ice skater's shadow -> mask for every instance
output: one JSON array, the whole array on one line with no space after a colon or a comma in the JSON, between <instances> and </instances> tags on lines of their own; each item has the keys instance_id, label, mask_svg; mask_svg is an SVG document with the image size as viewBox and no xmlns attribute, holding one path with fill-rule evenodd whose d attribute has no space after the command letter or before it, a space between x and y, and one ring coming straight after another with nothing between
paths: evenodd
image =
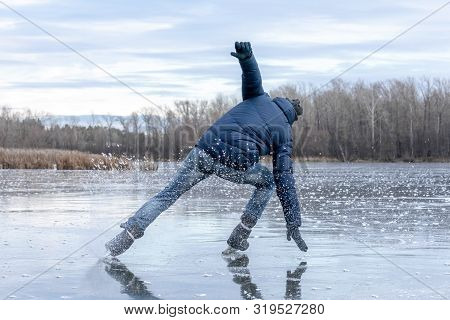
<instances>
[{"instance_id":1,"label":"ice skater's shadow","mask_svg":"<svg viewBox=\"0 0 450 320\"><path fill-rule=\"evenodd\" d=\"M248 268L249 260L248 255L240 253L236 253L231 255L225 254L222 255L227 264L229 270L233 276L233 281L240 286L241 297L245 300L263 299L261 291L256 284L252 282L250 271ZM301 278L307 267L307 262L301 262L299 266L293 271L287 270L286 283L285 300L297 300L301 299Z\"/></svg>"},{"instance_id":2,"label":"ice skater's shadow","mask_svg":"<svg viewBox=\"0 0 450 320\"><path fill-rule=\"evenodd\" d=\"M127 294L130 298L138 300L160 300L160 298L156 297L147 287L146 283L134 275L134 273L129 270L126 265L122 263L119 259L115 258L104 260L105 264L105 269L106 273L121 284L121 293Z\"/></svg>"}]
</instances>

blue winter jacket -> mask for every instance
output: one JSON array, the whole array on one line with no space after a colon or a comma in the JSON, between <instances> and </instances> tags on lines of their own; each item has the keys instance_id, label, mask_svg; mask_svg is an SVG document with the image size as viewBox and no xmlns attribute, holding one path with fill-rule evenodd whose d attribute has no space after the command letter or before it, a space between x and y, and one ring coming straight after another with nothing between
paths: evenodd
<instances>
[{"instance_id":1,"label":"blue winter jacket","mask_svg":"<svg viewBox=\"0 0 450 320\"><path fill-rule=\"evenodd\" d=\"M277 97L273 99L263 90L261 76L254 54L245 60L240 60L242 71L242 91L243 101L237 105L216 121L204 134L196 145L224 165L240 170L246 170L259 161L261 156L272 154L273 160L273 174L276 186L276 190L284 212L288 228L301 226L300 209L296 191L291 158L292 150L292 123L297 120L297 115L291 103L286 99Z\"/></svg>"}]
</instances>

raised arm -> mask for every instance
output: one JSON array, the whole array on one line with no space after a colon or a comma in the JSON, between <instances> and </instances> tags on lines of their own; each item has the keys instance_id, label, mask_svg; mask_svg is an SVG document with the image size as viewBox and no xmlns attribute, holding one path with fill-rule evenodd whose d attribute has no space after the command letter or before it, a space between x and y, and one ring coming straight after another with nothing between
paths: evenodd
<instances>
[{"instance_id":1,"label":"raised arm","mask_svg":"<svg viewBox=\"0 0 450 320\"><path fill-rule=\"evenodd\" d=\"M262 86L262 80L258 65L252 51L250 42L235 42L235 46L236 52L231 52L231 55L237 58L241 66L242 72L242 93L243 101L254 97L259 96L264 94L264 90Z\"/></svg>"},{"instance_id":2,"label":"raised arm","mask_svg":"<svg viewBox=\"0 0 450 320\"><path fill-rule=\"evenodd\" d=\"M290 131L287 136L283 136L283 133L275 142L273 148L273 173L276 186L277 195L281 203L285 217L287 230L287 239L290 241L292 237L301 251L307 251L308 247L300 235L299 228L301 225L301 220L300 207L297 195L291 157L292 151L292 137Z\"/></svg>"}]
</instances>

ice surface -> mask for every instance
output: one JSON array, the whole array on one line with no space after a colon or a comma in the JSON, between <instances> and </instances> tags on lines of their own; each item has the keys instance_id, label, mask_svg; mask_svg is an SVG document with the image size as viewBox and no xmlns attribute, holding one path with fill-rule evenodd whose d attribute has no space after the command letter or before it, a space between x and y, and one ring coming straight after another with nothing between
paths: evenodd
<instances>
[{"instance_id":1,"label":"ice surface","mask_svg":"<svg viewBox=\"0 0 450 320\"><path fill-rule=\"evenodd\" d=\"M450 296L450 220L450 166L446 164L329 164L316 163L307 165L308 173L298 166L296 172L303 213L302 235L310 248L307 254L299 252L294 243L287 241L283 216L277 197L273 197L249 240L250 248L245 253L223 258L221 254L253 188L211 178L197 185L159 218L120 260L104 259L104 243L119 231L118 226L58 264L59 260L64 258L113 224L124 219L167 183L173 173L174 168L161 166L157 172L38 171L0 170L0 223L2 227L0 238L0 293L2 298L19 299L421 299L437 299ZM18 291L13 292L51 266L50 270ZM432 290L417 280L427 284Z\"/></svg>"}]
</instances>

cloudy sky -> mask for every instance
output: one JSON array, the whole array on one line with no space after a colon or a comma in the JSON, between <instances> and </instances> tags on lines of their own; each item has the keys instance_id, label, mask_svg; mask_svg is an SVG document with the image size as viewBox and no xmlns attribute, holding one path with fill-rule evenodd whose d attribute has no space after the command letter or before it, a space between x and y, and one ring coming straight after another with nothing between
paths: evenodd
<instances>
[{"instance_id":1,"label":"cloudy sky","mask_svg":"<svg viewBox=\"0 0 450 320\"><path fill-rule=\"evenodd\" d=\"M26 108L58 114L126 114L151 104L123 86L2 5L6 3L159 105L170 105L173 100L211 98L219 93L240 94L240 70L236 60L229 55L235 40L251 41L262 71L266 91L281 84L305 82L320 85L446 2L444 1L391 0L373 1L278 1L212 0L168 1L16 0L0 0L0 104L16 108ZM448 77L450 68L450 4L444 9L344 76L344 80L364 79L368 81L381 79L429 76Z\"/></svg>"}]
</instances>

